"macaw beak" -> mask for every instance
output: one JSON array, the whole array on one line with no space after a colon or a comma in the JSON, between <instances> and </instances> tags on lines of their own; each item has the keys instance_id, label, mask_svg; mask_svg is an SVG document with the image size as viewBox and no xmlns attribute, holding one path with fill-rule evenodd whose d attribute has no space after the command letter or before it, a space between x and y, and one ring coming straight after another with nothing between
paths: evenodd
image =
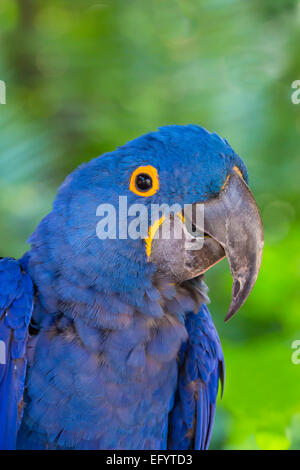
<instances>
[{"instance_id":1,"label":"macaw beak","mask_svg":"<svg viewBox=\"0 0 300 470\"><path fill-rule=\"evenodd\" d=\"M259 271L261 263L264 240L263 227L260 213L255 200L249 188L243 179L237 174L231 174L228 182L217 198L207 202L204 206L204 231L223 248L228 261L233 280L232 295L231 305L225 319L226 322L234 315L247 299L256 281Z\"/></svg>"},{"instance_id":2,"label":"macaw beak","mask_svg":"<svg viewBox=\"0 0 300 470\"><path fill-rule=\"evenodd\" d=\"M180 282L198 276L206 271L226 256L228 260L233 281L231 305L225 319L226 322L234 315L247 299L256 281L260 269L264 239L261 216L255 200L249 188L239 173L233 172L229 177L218 197L206 202L201 206L204 210L204 216L199 223L191 217L192 221L198 232L203 234L201 249L189 249L186 242L192 232L184 229L184 236L179 240L175 239L169 240L153 239L153 243L150 261L157 263L159 273L171 276L173 281ZM169 222L173 229L179 222L179 217L170 217ZM188 216L184 213L181 224L187 225ZM200 204L193 204L196 211Z\"/></svg>"}]
</instances>

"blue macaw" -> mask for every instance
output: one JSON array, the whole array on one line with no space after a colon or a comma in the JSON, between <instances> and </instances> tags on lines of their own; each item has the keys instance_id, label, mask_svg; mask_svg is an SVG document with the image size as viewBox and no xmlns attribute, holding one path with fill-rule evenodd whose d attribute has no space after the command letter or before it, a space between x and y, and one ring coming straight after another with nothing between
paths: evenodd
<instances>
[{"instance_id":1,"label":"blue macaw","mask_svg":"<svg viewBox=\"0 0 300 470\"><path fill-rule=\"evenodd\" d=\"M4 258L0 260L0 359L0 448L5 449L207 449L210 441L219 384L224 382L224 360L220 341L207 307L207 296L202 274L222 258L227 257L233 278L232 302L227 317L231 317L245 301L256 281L262 256L263 232L259 211L247 184L247 171L244 163L225 140L197 125L177 126L173 125L142 136L81 166L66 178L59 190L51 211L41 222L29 240L31 248L21 259ZM155 204L179 205L181 211L152 220L146 237L117 236L100 237L97 233L99 218L98 205L104 203L118 209L121 196L126 196L128 205L141 204L147 208ZM193 230L204 230L203 249L193 250L187 240L193 241L197 237L186 229L185 206L204 207L203 227L191 216ZM184 234L180 239L154 237L167 221L173 226L181 222Z\"/></svg>"}]
</instances>

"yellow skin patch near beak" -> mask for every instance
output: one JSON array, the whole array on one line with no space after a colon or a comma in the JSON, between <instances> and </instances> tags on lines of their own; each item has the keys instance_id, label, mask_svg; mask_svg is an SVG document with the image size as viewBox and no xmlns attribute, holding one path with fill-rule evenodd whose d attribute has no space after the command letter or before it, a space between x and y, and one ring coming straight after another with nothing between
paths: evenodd
<instances>
[{"instance_id":1,"label":"yellow skin patch near beak","mask_svg":"<svg viewBox=\"0 0 300 470\"><path fill-rule=\"evenodd\" d=\"M153 239L157 230L159 229L160 225L164 222L165 218L164 214L162 217L154 222L152 226L149 227L149 231L148 236L145 240L146 249L146 253L148 257L149 258L151 254L152 242Z\"/></svg>"},{"instance_id":2,"label":"yellow skin patch near beak","mask_svg":"<svg viewBox=\"0 0 300 470\"><path fill-rule=\"evenodd\" d=\"M145 240L146 253L148 258L150 257L151 253L152 245L152 241L154 237L156 232L165 220L165 216L163 215L162 217L154 222L152 226L150 226L148 236ZM183 213L179 212L175 214L178 216L184 225L184 218Z\"/></svg>"},{"instance_id":3,"label":"yellow skin patch near beak","mask_svg":"<svg viewBox=\"0 0 300 470\"><path fill-rule=\"evenodd\" d=\"M244 179L244 178L241 171L240 170L237 166L234 166L233 170L243 179Z\"/></svg>"},{"instance_id":4,"label":"yellow skin patch near beak","mask_svg":"<svg viewBox=\"0 0 300 470\"><path fill-rule=\"evenodd\" d=\"M229 180L230 176L231 175L227 175L227 177L224 183L221 188L222 191L226 186Z\"/></svg>"},{"instance_id":5,"label":"yellow skin patch near beak","mask_svg":"<svg viewBox=\"0 0 300 470\"><path fill-rule=\"evenodd\" d=\"M238 176L242 179L244 179L244 178L241 171L240 170L237 166L234 166L233 169ZM222 191L225 188L230 178L230 174L228 174L226 179L221 189Z\"/></svg>"},{"instance_id":6,"label":"yellow skin patch near beak","mask_svg":"<svg viewBox=\"0 0 300 470\"><path fill-rule=\"evenodd\" d=\"M181 213L183 212L179 212L175 214L177 215L175 216L178 216L184 225L185 222L185 219L183 214Z\"/></svg>"}]
</instances>

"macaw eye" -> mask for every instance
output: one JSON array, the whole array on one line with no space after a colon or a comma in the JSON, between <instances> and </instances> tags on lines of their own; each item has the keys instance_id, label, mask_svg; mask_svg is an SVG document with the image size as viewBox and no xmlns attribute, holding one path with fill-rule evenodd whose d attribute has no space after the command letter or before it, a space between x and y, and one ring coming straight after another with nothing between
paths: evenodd
<instances>
[{"instance_id":1,"label":"macaw eye","mask_svg":"<svg viewBox=\"0 0 300 470\"><path fill-rule=\"evenodd\" d=\"M147 166L143 166L139 167L132 173L130 181L130 190L136 194L142 196L150 196L156 193L159 188L159 180L157 170L153 166L149 165Z\"/></svg>"},{"instance_id":2,"label":"macaw eye","mask_svg":"<svg viewBox=\"0 0 300 470\"><path fill-rule=\"evenodd\" d=\"M135 183L136 188L141 191L146 191L152 188L153 182L151 176L145 173L141 173L136 176Z\"/></svg>"}]
</instances>

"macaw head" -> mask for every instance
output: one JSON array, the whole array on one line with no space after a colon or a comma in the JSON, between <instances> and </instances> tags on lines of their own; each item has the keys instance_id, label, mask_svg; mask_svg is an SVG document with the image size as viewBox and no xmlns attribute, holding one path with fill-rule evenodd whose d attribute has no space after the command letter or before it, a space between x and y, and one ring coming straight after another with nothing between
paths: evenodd
<instances>
[{"instance_id":1,"label":"macaw head","mask_svg":"<svg viewBox=\"0 0 300 470\"><path fill-rule=\"evenodd\" d=\"M224 139L196 125L168 126L140 137L117 149L83 165L67 178L59 192L51 213L46 217L30 240L33 246L33 257L37 271L41 262L41 240L48 240L43 245L43 258L48 267L48 272L56 271L56 289L64 290L67 282L78 288L71 292L74 297L85 287L101 292L113 291L127 299L139 292L149 291L155 276L165 277L171 283L179 283L197 277L226 256L228 260L233 279L232 301L227 318L233 315L247 298L256 280L261 262L263 242L263 231L259 211L247 184L247 170L241 159ZM172 229L166 237L166 226ZM174 235L179 226L181 235ZM60 277L64 283L59 287ZM200 209L200 218L196 217Z\"/></svg>"}]
</instances>

